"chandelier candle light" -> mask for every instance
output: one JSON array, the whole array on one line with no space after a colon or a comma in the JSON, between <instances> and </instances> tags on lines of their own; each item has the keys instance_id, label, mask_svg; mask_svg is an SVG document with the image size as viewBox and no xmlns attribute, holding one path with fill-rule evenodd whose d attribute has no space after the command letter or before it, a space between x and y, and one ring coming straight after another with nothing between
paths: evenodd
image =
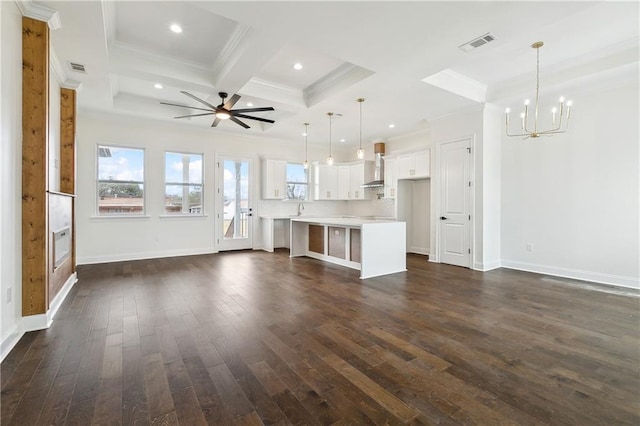
<instances>
[{"instance_id":1,"label":"chandelier candle light","mask_svg":"<svg viewBox=\"0 0 640 426\"><path fill-rule=\"evenodd\" d=\"M332 144L331 138L332 122L332 118L334 114L333 112L328 112L327 114L329 117L329 155L327 158L327 165L331 165L330 166L334 164L334 159L333 159L331 150Z\"/></svg>"},{"instance_id":2,"label":"chandelier candle light","mask_svg":"<svg viewBox=\"0 0 640 426\"><path fill-rule=\"evenodd\" d=\"M357 159L364 159L365 154L363 149L362 146L362 103L366 100L363 98L359 98L356 100L359 104L360 114L360 122L359 143L359 147L356 153L357 157Z\"/></svg>"},{"instance_id":3,"label":"chandelier candle light","mask_svg":"<svg viewBox=\"0 0 640 426\"><path fill-rule=\"evenodd\" d=\"M305 159L303 163L303 167L305 170L308 169L309 165L308 158L308 129L309 123L304 123L305 129L304 134L303 134L305 138Z\"/></svg>"},{"instance_id":4,"label":"chandelier candle light","mask_svg":"<svg viewBox=\"0 0 640 426\"><path fill-rule=\"evenodd\" d=\"M545 44L540 41L532 44L531 47L536 49L537 60L536 67L536 89L534 111L533 129L529 131L529 106L530 102L527 98L524 103L524 112L520 113L521 123L521 133L513 134L509 134L510 114L510 107L505 110L506 135L509 136L523 137L523 139L533 138L537 138L541 136L549 136L566 132L571 112L572 101L565 102L564 96L559 98L559 108L555 107L551 109L552 127L547 130L538 130L538 123L539 101L539 49ZM563 128L563 119L566 111L566 121Z\"/></svg>"}]
</instances>

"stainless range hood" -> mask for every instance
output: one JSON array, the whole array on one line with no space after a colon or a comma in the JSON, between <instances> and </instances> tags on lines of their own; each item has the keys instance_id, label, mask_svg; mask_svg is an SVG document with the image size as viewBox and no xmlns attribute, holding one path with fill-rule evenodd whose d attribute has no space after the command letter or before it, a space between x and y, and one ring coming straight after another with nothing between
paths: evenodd
<instances>
[{"instance_id":1,"label":"stainless range hood","mask_svg":"<svg viewBox=\"0 0 640 426\"><path fill-rule=\"evenodd\" d=\"M384 162L385 146L384 142L374 143L375 163L374 176L374 180L361 185L361 187L366 188L379 188L384 187Z\"/></svg>"}]
</instances>

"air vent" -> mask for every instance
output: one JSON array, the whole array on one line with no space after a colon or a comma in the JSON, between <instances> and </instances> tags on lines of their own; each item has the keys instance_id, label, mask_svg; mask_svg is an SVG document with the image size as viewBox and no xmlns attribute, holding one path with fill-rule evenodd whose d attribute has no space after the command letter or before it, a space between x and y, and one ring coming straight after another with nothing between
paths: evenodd
<instances>
[{"instance_id":1,"label":"air vent","mask_svg":"<svg viewBox=\"0 0 640 426\"><path fill-rule=\"evenodd\" d=\"M69 66L72 71L83 73L86 73L85 66L82 64L72 62L68 62Z\"/></svg>"},{"instance_id":2,"label":"air vent","mask_svg":"<svg viewBox=\"0 0 640 426\"><path fill-rule=\"evenodd\" d=\"M99 157L107 158L112 157L112 152L111 154L110 148L106 147L99 147L98 150Z\"/></svg>"},{"instance_id":3,"label":"air vent","mask_svg":"<svg viewBox=\"0 0 640 426\"><path fill-rule=\"evenodd\" d=\"M495 36L491 33L488 33L461 45L458 47L464 51L470 51L488 43L495 40Z\"/></svg>"}]
</instances>

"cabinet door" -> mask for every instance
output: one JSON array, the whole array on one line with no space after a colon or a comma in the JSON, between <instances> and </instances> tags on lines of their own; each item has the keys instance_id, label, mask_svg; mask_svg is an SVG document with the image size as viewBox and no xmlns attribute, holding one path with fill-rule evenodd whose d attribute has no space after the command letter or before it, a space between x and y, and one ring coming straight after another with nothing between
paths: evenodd
<instances>
[{"instance_id":1,"label":"cabinet door","mask_svg":"<svg viewBox=\"0 0 640 426\"><path fill-rule=\"evenodd\" d=\"M413 154L407 154L403 155L399 155L397 158L397 162L398 171L397 175L398 179L408 179L412 178L415 174L415 158Z\"/></svg>"},{"instance_id":2,"label":"cabinet door","mask_svg":"<svg viewBox=\"0 0 640 426\"><path fill-rule=\"evenodd\" d=\"M424 151L416 152L415 155L415 173L416 177L430 177L430 159L429 150Z\"/></svg>"},{"instance_id":3,"label":"cabinet door","mask_svg":"<svg viewBox=\"0 0 640 426\"><path fill-rule=\"evenodd\" d=\"M385 170L384 183L385 181L384 194L385 198L395 198L397 190L397 159L385 159Z\"/></svg>"},{"instance_id":4,"label":"cabinet door","mask_svg":"<svg viewBox=\"0 0 640 426\"><path fill-rule=\"evenodd\" d=\"M361 200L365 199L365 189L361 187L365 182L365 163L358 163L350 166L350 199Z\"/></svg>"},{"instance_id":5,"label":"cabinet door","mask_svg":"<svg viewBox=\"0 0 640 426\"><path fill-rule=\"evenodd\" d=\"M338 178L336 166L328 166L330 165L316 163L314 166L314 200L326 200L337 199L337 188Z\"/></svg>"},{"instance_id":6,"label":"cabinet door","mask_svg":"<svg viewBox=\"0 0 640 426\"><path fill-rule=\"evenodd\" d=\"M282 160L275 160L265 159L262 163L263 178L262 183L262 199L282 199L286 198L286 161Z\"/></svg>"},{"instance_id":7,"label":"cabinet door","mask_svg":"<svg viewBox=\"0 0 640 426\"><path fill-rule=\"evenodd\" d=\"M337 199L344 200L352 199L353 195L351 191L351 167L348 165L340 165L336 166L337 171L337 180L338 184Z\"/></svg>"}]
</instances>

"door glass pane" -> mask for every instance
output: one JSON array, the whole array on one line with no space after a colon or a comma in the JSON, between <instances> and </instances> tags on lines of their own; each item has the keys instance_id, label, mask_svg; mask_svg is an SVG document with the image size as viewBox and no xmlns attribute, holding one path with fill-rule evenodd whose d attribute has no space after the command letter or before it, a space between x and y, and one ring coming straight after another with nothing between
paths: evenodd
<instances>
[{"instance_id":1,"label":"door glass pane","mask_svg":"<svg viewBox=\"0 0 640 426\"><path fill-rule=\"evenodd\" d=\"M248 238L248 208L249 204L248 195L248 162L244 161L224 160L224 176L223 197L224 209L223 234L225 239Z\"/></svg>"}]
</instances>

